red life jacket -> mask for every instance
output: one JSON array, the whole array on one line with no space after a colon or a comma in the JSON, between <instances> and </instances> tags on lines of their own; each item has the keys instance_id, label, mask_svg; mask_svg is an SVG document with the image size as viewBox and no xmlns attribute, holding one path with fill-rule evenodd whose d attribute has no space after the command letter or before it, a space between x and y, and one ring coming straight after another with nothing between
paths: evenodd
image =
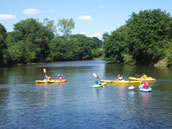
<instances>
[{"instance_id":1,"label":"red life jacket","mask_svg":"<svg viewBox=\"0 0 172 129\"><path fill-rule=\"evenodd\" d=\"M144 83L144 86L143 86L146 90L148 87L148 83Z\"/></svg>"},{"instance_id":2,"label":"red life jacket","mask_svg":"<svg viewBox=\"0 0 172 129\"><path fill-rule=\"evenodd\" d=\"M59 77L56 79L61 80L61 76L57 76Z\"/></svg>"}]
</instances>

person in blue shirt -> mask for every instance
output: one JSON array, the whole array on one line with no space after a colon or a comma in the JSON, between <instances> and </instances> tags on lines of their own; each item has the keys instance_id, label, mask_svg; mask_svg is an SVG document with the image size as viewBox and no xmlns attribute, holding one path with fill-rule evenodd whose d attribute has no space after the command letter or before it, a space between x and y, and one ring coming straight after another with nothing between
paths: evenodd
<instances>
[{"instance_id":1,"label":"person in blue shirt","mask_svg":"<svg viewBox=\"0 0 172 129\"><path fill-rule=\"evenodd\" d=\"M96 80L96 82L95 80L96 85L100 85L101 83L100 84L100 79L98 75Z\"/></svg>"}]
</instances>

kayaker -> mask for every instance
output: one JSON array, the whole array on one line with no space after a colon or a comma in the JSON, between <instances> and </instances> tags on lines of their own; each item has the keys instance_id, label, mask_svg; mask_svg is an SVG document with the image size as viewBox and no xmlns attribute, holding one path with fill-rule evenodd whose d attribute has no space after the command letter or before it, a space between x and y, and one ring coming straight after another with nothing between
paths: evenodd
<instances>
[{"instance_id":1,"label":"kayaker","mask_svg":"<svg viewBox=\"0 0 172 129\"><path fill-rule=\"evenodd\" d=\"M143 73L143 75L141 77L142 79L146 79L147 77L147 75Z\"/></svg>"},{"instance_id":2,"label":"kayaker","mask_svg":"<svg viewBox=\"0 0 172 129\"><path fill-rule=\"evenodd\" d=\"M118 75L116 81L124 81L123 77L119 74Z\"/></svg>"},{"instance_id":3,"label":"kayaker","mask_svg":"<svg viewBox=\"0 0 172 129\"><path fill-rule=\"evenodd\" d=\"M142 82L145 82L143 84L143 88L148 89L149 87L147 80L146 79Z\"/></svg>"},{"instance_id":4,"label":"kayaker","mask_svg":"<svg viewBox=\"0 0 172 129\"><path fill-rule=\"evenodd\" d=\"M49 74L47 77L46 75L46 80L51 80L51 78Z\"/></svg>"},{"instance_id":5,"label":"kayaker","mask_svg":"<svg viewBox=\"0 0 172 129\"><path fill-rule=\"evenodd\" d=\"M62 78L60 74L58 74L57 80L61 80Z\"/></svg>"},{"instance_id":6,"label":"kayaker","mask_svg":"<svg viewBox=\"0 0 172 129\"><path fill-rule=\"evenodd\" d=\"M95 82L96 85L100 85L101 83L100 84L100 79L98 75Z\"/></svg>"}]
</instances>

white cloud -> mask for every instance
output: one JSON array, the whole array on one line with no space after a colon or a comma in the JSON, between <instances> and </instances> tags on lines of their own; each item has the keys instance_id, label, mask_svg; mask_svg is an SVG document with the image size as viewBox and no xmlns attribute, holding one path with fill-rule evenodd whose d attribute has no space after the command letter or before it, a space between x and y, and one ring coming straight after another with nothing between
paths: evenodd
<instances>
[{"instance_id":1,"label":"white cloud","mask_svg":"<svg viewBox=\"0 0 172 129\"><path fill-rule=\"evenodd\" d=\"M92 20L91 16L81 16L77 17L77 20L90 21Z\"/></svg>"},{"instance_id":2,"label":"white cloud","mask_svg":"<svg viewBox=\"0 0 172 129\"><path fill-rule=\"evenodd\" d=\"M102 5L100 5L99 8L104 8L104 6Z\"/></svg>"},{"instance_id":3,"label":"white cloud","mask_svg":"<svg viewBox=\"0 0 172 129\"><path fill-rule=\"evenodd\" d=\"M38 14L43 13L54 13L56 11L51 9L52 10L41 11L33 8L29 8L24 10L23 9L23 14L30 15Z\"/></svg>"},{"instance_id":4,"label":"white cloud","mask_svg":"<svg viewBox=\"0 0 172 129\"><path fill-rule=\"evenodd\" d=\"M15 15L5 14L0 14L0 20L4 20L15 19L17 17Z\"/></svg>"},{"instance_id":5,"label":"white cloud","mask_svg":"<svg viewBox=\"0 0 172 129\"><path fill-rule=\"evenodd\" d=\"M99 32L95 32L93 35L93 37L99 37L103 35Z\"/></svg>"},{"instance_id":6,"label":"white cloud","mask_svg":"<svg viewBox=\"0 0 172 129\"><path fill-rule=\"evenodd\" d=\"M36 9L30 8L23 10L23 14L29 15L38 14L42 12Z\"/></svg>"}]
</instances>

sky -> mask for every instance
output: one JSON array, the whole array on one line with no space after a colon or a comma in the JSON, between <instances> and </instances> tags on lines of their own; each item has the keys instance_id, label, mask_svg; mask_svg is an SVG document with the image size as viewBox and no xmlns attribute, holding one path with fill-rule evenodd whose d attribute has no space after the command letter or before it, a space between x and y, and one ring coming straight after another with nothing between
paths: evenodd
<instances>
[{"instance_id":1,"label":"sky","mask_svg":"<svg viewBox=\"0 0 172 129\"><path fill-rule=\"evenodd\" d=\"M6 28L7 32L13 31L14 25L22 20L29 18L39 19L39 21L43 23L44 19L47 18L54 21L54 25L58 25L58 20L62 19L66 19L73 18L76 27L72 30L72 34L84 34L90 37L96 37L101 38L101 34L108 32L109 34L121 26L125 24L132 14L134 12L138 14L140 11L147 10L160 9L172 15L172 0L0 0L0 23Z\"/></svg>"}]
</instances>

